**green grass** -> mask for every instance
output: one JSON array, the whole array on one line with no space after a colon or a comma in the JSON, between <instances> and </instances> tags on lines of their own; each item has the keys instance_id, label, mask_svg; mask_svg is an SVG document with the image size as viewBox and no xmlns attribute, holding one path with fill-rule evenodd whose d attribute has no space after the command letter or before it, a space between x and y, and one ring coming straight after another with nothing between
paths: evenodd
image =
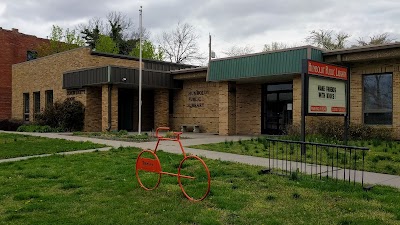
<instances>
[{"instance_id":1,"label":"green grass","mask_svg":"<svg viewBox=\"0 0 400 225\"><path fill-rule=\"evenodd\" d=\"M0 159L11 158L25 156L44 154L49 154L53 153L70 151L79 150L92 149L104 147L106 145L97 144L89 142L76 142L59 139L54 139L38 137L25 135L15 134L0 133Z\"/></svg>"},{"instance_id":2,"label":"green grass","mask_svg":"<svg viewBox=\"0 0 400 225\"><path fill-rule=\"evenodd\" d=\"M121 130L121 131L101 132L74 132L73 135L75 136L79 136L95 138L111 140L125 141L132 142L142 142L153 141L157 140L157 139L151 136L150 136L146 133L142 134L130 135L127 131Z\"/></svg>"},{"instance_id":3,"label":"green grass","mask_svg":"<svg viewBox=\"0 0 400 225\"><path fill-rule=\"evenodd\" d=\"M289 152L288 158L296 162L296 156L300 162L299 146L294 146L291 150L289 145L286 150L286 145L277 144L275 147L272 143L265 141L265 137L260 137L249 140L240 140L237 142L230 142L226 141L221 143L197 145L191 146L189 147L200 149L246 155L284 159L286 159L286 151ZM370 141L349 141L348 146L368 147L371 150L365 153L365 170L367 171L390 174L396 175L400 175L400 142L372 140ZM348 168L350 160L354 163L354 150L351 160L349 153L344 154L344 151L339 150L339 167L343 167L344 163L342 162L346 161L346 168ZM331 163L331 158L327 159L325 152L328 152L329 157L336 159L336 149L326 150L328 149L319 149L324 152L324 156L321 160L317 158L318 162L322 162L322 164ZM312 152L310 147L308 147L307 154L307 162L311 163L315 163L315 147ZM362 161L362 155L359 150L356 157L357 163L357 169L361 169ZM325 140L313 140L317 142L327 143ZM268 148L275 149L273 153L268 152Z\"/></svg>"},{"instance_id":4,"label":"green grass","mask_svg":"<svg viewBox=\"0 0 400 225\"><path fill-rule=\"evenodd\" d=\"M391 188L377 186L368 192L364 192L361 187L324 180L312 179L305 175L298 180L291 180L286 177L271 175L259 175L258 171L262 168L233 163L211 160L205 160L211 172L212 178L211 194L203 201L196 203L188 201L180 191L176 177L163 176L159 189L152 191L145 191L139 187L134 174L135 162L139 149L131 148L122 148L109 151L65 156L54 156L4 164L0 165L0 224L400 224L400 190ZM175 172L182 156L164 153L158 152L164 171Z\"/></svg>"}]
</instances>

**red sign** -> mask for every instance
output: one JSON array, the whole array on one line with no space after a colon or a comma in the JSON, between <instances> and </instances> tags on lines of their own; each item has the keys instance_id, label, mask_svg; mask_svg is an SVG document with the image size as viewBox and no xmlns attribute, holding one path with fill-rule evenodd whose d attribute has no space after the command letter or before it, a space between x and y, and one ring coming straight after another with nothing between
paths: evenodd
<instances>
[{"instance_id":1,"label":"red sign","mask_svg":"<svg viewBox=\"0 0 400 225\"><path fill-rule=\"evenodd\" d=\"M334 112L346 112L346 108L344 107L331 107L331 111Z\"/></svg>"},{"instance_id":2,"label":"red sign","mask_svg":"<svg viewBox=\"0 0 400 225\"><path fill-rule=\"evenodd\" d=\"M327 112L327 106L310 106L311 113L312 112Z\"/></svg>"},{"instance_id":3,"label":"red sign","mask_svg":"<svg viewBox=\"0 0 400 225\"><path fill-rule=\"evenodd\" d=\"M347 80L347 68L332 65L318 62L310 60L308 60L308 74L310 74L328 77L345 80Z\"/></svg>"},{"instance_id":4,"label":"red sign","mask_svg":"<svg viewBox=\"0 0 400 225\"><path fill-rule=\"evenodd\" d=\"M161 166L159 160L155 159L145 158L139 158L137 161L137 170L142 170L150 172L160 173L161 171Z\"/></svg>"}]
</instances>

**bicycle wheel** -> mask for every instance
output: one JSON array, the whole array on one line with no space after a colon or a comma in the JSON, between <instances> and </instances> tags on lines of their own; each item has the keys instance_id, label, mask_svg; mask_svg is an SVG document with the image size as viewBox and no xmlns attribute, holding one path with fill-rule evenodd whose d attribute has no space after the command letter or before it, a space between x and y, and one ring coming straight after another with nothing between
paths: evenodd
<instances>
[{"instance_id":1,"label":"bicycle wheel","mask_svg":"<svg viewBox=\"0 0 400 225\"><path fill-rule=\"evenodd\" d=\"M184 158L181 162L178 169L178 182L182 191L186 198L192 201L200 201L204 199L208 194L210 190L210 186L211 178L209 170L207 166L203 160L197 156L191 155Z\"/></svg>"},{"instance_id":2,"label":"bicycle wheel","mask_svg":"<svg viewBox=\"0 0 400 225\"><path fill-rule=\"evenodd\" d=\"M158 187L159 184L161 180L161 167L159 159L155 153L153 151L149 150L143 150L138 156L136 162L136 176L139 183L142 188L146 190L153 190Z\"/></svg>"}]
</instances>

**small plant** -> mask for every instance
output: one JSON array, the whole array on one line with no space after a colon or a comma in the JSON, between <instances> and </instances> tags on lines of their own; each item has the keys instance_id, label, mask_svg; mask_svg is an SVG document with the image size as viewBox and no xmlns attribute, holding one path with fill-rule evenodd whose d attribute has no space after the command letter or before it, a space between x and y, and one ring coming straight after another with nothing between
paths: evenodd
<instances>
[{"instance_id":1,"label":"small plant","mask_svg":"<svg viewBox=\"0 0 400 225\"><path fill-rule=\"evenodd\" d=\"M276 196L272 195L267 195L266 200L268 201L272 201L276 200Z\"/></svg>"},{"instance_id":2,"label":"small plant","mask_svg":"<svg viewBox=\"0 0 400 225\"><path fill-rule=\"evenodd\" d=\"M242 144L242 140L240 139L239 138L238 142L241 146Z\"/></svg>"},{"instance_id":3,"label":"small plant","mask_svg":"<svg viewBox=\"0 0 400 225\"><path fill-rule=\"evenodd\" d=\"M299 193L295 192L292 194L292 197L295 199L299 199L301 196Z\"/></svg>"},{"instance_id":4,"label":"small plant","mask_svg":"<svg viewBox=\"0 0 400 225\"><path fill-rule=\"evenodd\" d=\"M299 180L299 169L295 170L297 171L293 171L290 175L290 180L296 181Z\"/></svg>"},{"instance_id":5,"label":"small plant","mask_svg":"<svg viewBox=\"0 0 400 225\"><path fill-rule=\"evenodd\" d=\"M126 130L122 130L118 131L117 135L119 136L123 136L128 135L128 131Z\"/></svg>"}]
</instances>

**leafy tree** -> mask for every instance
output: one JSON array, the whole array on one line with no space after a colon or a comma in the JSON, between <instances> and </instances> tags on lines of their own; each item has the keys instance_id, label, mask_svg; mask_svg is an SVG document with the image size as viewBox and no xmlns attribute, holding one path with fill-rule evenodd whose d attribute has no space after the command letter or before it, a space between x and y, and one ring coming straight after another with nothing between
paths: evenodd
<instances>
[{"instance_id":1,"label":"leafy tree","mask_svg":"<svg viewBox=\"0 0 400 225\"><path fill-rule=\"evenodd\" d=\"M74 30L66 29L65 31L60 27L56 25L53 25L52 28L51 33L49 37L50 40L49 43L45 43L38 46L38 57L41 57L61 52L73 49L84 45L84 41L82 39L78 34L77 36L76 30Z\"/></svg>"},{"instance_id":2,"label":"leafy tree","mask_svg":"<svg viewBox=\"0 0 400 225\"><path fill-rule=\"evenodd\" d=\"M95 48L95 44L96 42L99 38L102 33L102 31L103 25L101 20L97 18L92 18L94 19L89 20L88 24L82 24L79 26L80 32L83 36L83 39L87 42L85 43L91 47L91 48Z\"/></svg>"},{"instance_id":3,"label":"leafy tree","mask_svg":"<svg viewBox=\"0 0 400 225\"><path fill-rule=\"evenodd\" d=\"M92 48L96 48L96 42L101 35L105 35L110 37L117 45L119 50L118 54L128 55L135 47L139 39L139 29L135 29L133 26L132 20L125 15L119 12L111 12L107 14L106 19L96 18L92 18L87 24L83 24L79 25L80 32L88 45ZM148 39L150 34L145 30L147 29L143 28L142 36L144 40Z\"/></svg>"},{"instance_id":4,"label":"leafy tree","mask_svg":"<svg viewBox=\"0 0 400 225\"><path fill-rule=\"evenodd\" d=\"M238 46L234 46L223 52L225 54L228 56L238 56L253 53L254 51L254 49L250 46L246 46L242 47Z\"/></svg>"},{"instance_id":5,"label":"leafy tree","mask_svg":"<svg viewBox=\"0 0 400 225\"><path fill-rule=\"evenodd\" d=\"M159 47L158 51L156 48L150 41L146 40L144 40L142 46L142 57L147 59L162 60L163 60L163 53L161 49ZM139 43L138 41L135 47L130 53L129 55L137 57L139 57L140 52L140 48Z\"/></svg>"},{"instance_id":6,"label":"leafy tree","mask_svg":"<svg viewBox=\"0 0 400 225\"><path fill-rule=\"evenodd\" d=\"M199 36L197 35L193 26L186 23L182 24L178 23L177 27L173 30L169 31L164 31L159 41L160 42L160 46L166 58L173 62L180 63L189 62L195 60L203 60L204 58L199 51L197 43Z\"/></svg>"},{"instance_id":7,"label":"leafy tree","mask_svg":"<svg viewBox=\"0 0 400 225\"><path fill-rule=\"evenodd\" d=\"M119 53L119 49L117 45L109 36L102 35L101 34L95 44L96 48L94 49L98 52L101 52L117 54Z\"/></svg>"},{"instance_id":8,"label":"leafy tree","mask_svg":"<svg viewBox=\"0 0 400 225\"><path fill-rule=\"evenodd\" d=\"M379 34L369 37L369 42L363 40L363 38L360 38L356 41L358 42L358 46L378 45L381 44L388 44L393 42L393 39L390 39L389 34L387 33L381 33L383 34Z\"/></svg>"},{"instance_id":9,"label":"leafy tree","mask_svg":"<svg viewBox=\"0 0 400 225\"><path fill-rule=\"evenodd\" d=\"M310 36L306 37L306 42L328 50L342 49L345 48L345 45L347 41L350 36L349 34L340 32L341 33L334 34L332 30L320 30L318 31L314 30L310 32Z\"/></svg>"}]
</instances>

